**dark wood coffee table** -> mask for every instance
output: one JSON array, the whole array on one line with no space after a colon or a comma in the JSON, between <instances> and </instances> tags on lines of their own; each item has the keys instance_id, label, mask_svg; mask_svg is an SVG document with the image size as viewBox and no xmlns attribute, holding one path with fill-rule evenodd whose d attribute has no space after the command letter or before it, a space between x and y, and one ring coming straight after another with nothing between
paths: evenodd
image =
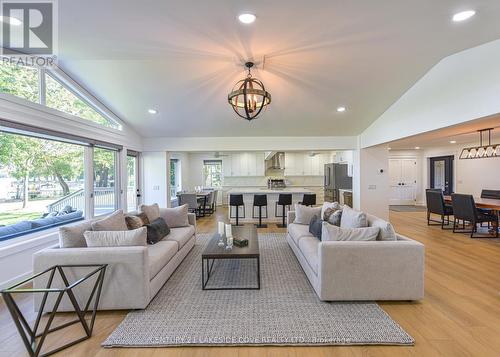
<instances>
[{"instance_id":1,"label":"dark wood coffee table","mask_svg":"<svg viewBox=\"0 0 500 357\"><path fill-rule=\"evenodd\" d=\"M232 227L233 237L236 238L246 238L250 243L244 247L240 247L233 245L232 249L226 249L225 246L219 247L218 243L220 235L215 233L202 253L202 290L256 290L260 289L260 254L257 230L254 225L248 225L246 226ZM257 264L257 287L206 287L211 277L214 262L219 259L255 259Z\"/></svg>"}]
</instances>

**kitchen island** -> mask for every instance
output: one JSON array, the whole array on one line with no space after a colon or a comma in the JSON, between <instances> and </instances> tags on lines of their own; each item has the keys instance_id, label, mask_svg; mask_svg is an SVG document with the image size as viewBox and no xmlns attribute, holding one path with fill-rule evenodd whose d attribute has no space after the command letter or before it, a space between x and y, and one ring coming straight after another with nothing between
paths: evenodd
<instances>
[{"instance_id":1,"label":"kitchen island","mask_svg":"<svg viewBox=\"0 0 500 357\"><path fill-rule=\"evenodd\" d=\"M239 218L240 224L247 223L258 223L258 207L253 207L253 203L254 195L259 194L267 194L267 219L266 216L266 207L262 208L263 223L281 223L282 207L278 205L276 214L275 213L275 205L278 199L280 193L288 193L292 194L292 205L290 206L290 210L294 210L294 204L302 201L304 193L315 193L311 190L297 187L293 187L278 189L270 189L265 187L259 188L243 188L233 188L227 191L227 202L224 203L230 208L228 211L229 217L236 215L236 207L229 207L229 196L232 194L243 194L244 206L239 208ZM235 218L230 218L230 223L235 224ZM252 209L254 208L254 213L252 216ZM253 215L257 218L252 218Z\"/></svg>"}]
</instances>

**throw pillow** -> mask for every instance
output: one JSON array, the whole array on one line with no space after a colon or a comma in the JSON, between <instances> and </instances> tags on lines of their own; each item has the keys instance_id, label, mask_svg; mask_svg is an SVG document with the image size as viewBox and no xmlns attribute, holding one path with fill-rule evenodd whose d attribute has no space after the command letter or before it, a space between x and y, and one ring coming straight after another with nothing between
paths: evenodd
<instances>
[{"instance_id":1,"label":"throw pillow","mask_svg":"<svg viewBox=\"0 0 500 357\"><path fill-rule=\"evenodd\" d=\"M396 233L391 223L372 215L366 214L367 218L368 226L373 227L380 227L380 232L376 240L385 241L397 241Z\"/></svg>"},{"instance_id":2,"label":"throw pillow","mask_svg":"<svg viewBox=\"0 0 500 357\"><path fill-rule=\"evenodd\" d=\"M143 204L139 206L139 212L144 213L145 213L149 221L151 222L160 217L160 214L159 205L155 203L156 204L149 205L145 205Z\"/></svg>"},{"instance_id":3,"label":"throw pillow","mask_svg":"<svg viewBox=\"0 0 500 357\"><path fill-rule=\"evenodd\" d=\"M126 215L125 218L127 226L129 230L137 229L145 225L150 223L150 222L145 213L140 213L136 215Z\"/></svg>"},{"instance_id":4,"label":"throw pillow","mask_svg":"<svg viewBox=\"0 0 500 357\"><path fill-rule=\"evenodd\" d=\"M320 217L324 220L325 220L324 217L326 210L329 208L337 210L342 209L342 206L337 202L324 202L322 206L321 212L321 216Z\"/></svg>"},{"instance_id":5,"label":"throw pillow","mask_svg":"<svg viewBox=\"0 0 500 357\"><path fill-rule=\"evenodd\" d=\"M363 212L355 210L346 205L345 205L343 209L342 214L340 225L341 228L362 228L368 226L366 214Z\"/></svg>"},{"instance_id":6,"label":"throw pillow","mask_svg":"<svg viewBox=\"0 0 500 357\"><path fill-rule=\"evenodd\" d=\"M159 217L146 226L147 230L147 240L148 244L154 244L162 240L166 236L170 233L169 227L163 218Z\"/></svg>"},{"instance_id":7,"label":"throw pillow","mask_svg":"<svg viewBox=\"0 0 500 357\"><path fill-rule=\"evenodd\" d=\"M161 208L161 217L165 220L167 224L170 228L185 227L189 226L188 213L188 205L186 204L181 206L173 208Z\"/></svg>"},{"instance_id":8,"label":"throw pillow","mask_svg":"<svg viewBox=\"0 0 500 357\"><path fill-rule=\"evenodd\" d=\"M322 240L322 221L319 216L315 215L314 215L309 224L309 232L314 235L314 236L320 240Z\"/></svg>"},{"instance_id":9,"label":"throw pillow","mask_svg":"<svg viewBox=\"0 0 500 357\"><path fill-rule=\"evenodd\" d=\"M84 233L86 243L88 247L108 247L131 246L146 246L147 244L146 233L147 231L145 227L143 227L138 229L126 231L88 231Z\"/></svg>"},{"instance_id":10,"label":"throw pillow","mask_svg":"<svg viewBox=\"0 0 500 357\"><path fill-rule=\"evenodd\" d=\"M333 225L340 226L340 224L342 213L342 209L328 208L327 208L324 213L322 219L327 222Z\"/></svg>"},{"instance_id":11,"label":"throw pillow","mask_svg":"<svg viewBox=\"0 0 500 357\"><path fill-rule=\"evenodd\" d=\"M311 207L298 204L295 204L295 219L293 223L299 224L308 225L310 224L311 220L315 215L319 217L321 213L321 207Z\"/></svg>"},{"instance_id":12,"label":"throw pillow","mask_svg":"<svg viewBox=\"0 0 500 357\"><path fill-rule=\"evenodd\" d=\"M123 212L123 210L117 210L110 215L103 219L92 222L91 226L93 231L124 231L128 230L128 229Z\"/></svg>"},{"instance_id":13,"label":"throw pillow","mask_svg":"<svg viewBox=\"0 0 500 357\"><path fill-rule=\"evenodd\" d=\"M67 226L63 226L59 228L59 244L60 248L79 248L87 246L86 241L84 236L84 232L92 230L91 221L85 221L74 225Z\"/></svg>"},{"instance_id":14,"label":"throw pillow","mask_svg":"<svg viewBox=\"0 0 500 357\"><path fill-rule=\"evenodd\" d=\"M376 241L380 228L376 227L354 228L343 228L332 225L326 222L323 222L322 231L322 241Z\"/></svg>"}]
</instances>

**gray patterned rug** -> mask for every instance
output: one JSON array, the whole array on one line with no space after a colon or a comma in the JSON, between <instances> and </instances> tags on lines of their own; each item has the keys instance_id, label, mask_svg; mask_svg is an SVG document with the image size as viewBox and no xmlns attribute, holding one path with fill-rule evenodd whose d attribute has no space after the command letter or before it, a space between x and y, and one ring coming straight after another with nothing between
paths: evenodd
<instances>
[{"instance_id":1,"label":"gray patterned rug","mask_svg":"<svg viewBox=\"0 0 500 357\"><path fill-rule=\"evenodd\" d=\"M285 234L259 234L262 281L261 290L205 291L201 290L201 252L210 235L200 234L196 245L155 298L145 310L131 312L102 345L105 347L182 346L250 345L357 345L361 344L412 345L414 340L374 302L343 302L329 303L320 301L308 281L285 238ZM225 281L234 286L246 286L255 284L255 267L252 262L231 260L214 266L213 284L217 285Z\"/></svg>"}]
</instances>

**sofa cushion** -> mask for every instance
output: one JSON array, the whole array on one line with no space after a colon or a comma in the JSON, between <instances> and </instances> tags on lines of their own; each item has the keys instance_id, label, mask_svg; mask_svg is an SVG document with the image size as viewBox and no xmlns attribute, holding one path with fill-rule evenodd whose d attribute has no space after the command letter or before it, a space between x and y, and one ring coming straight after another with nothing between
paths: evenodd
<instances>
[{"instance_id":1,"label":"sofa cushion","mask_svg":"<svg viewBox=\"0 0 500 357\"><path fill-rule=\"evenodd\" d=\"M303 237L299 242L299 248L312 270L317 274L318 272L318 262L319 258L318 249L320 242L317 238L313 237Z\"/></svg>"},{"instance_id":2,"label":"sofa cushion","mask_svg":"<svg viewBox=\"0 0 500 357\"><path fill-rule=\"evenodd\" d=\"M314 236L320 240L321 240L322 232L322 221L319 216L315 215L311 220L310 224L309 225L309 232Z\"/></svg>"},{"instance_id":3,"label":"sofa cushion","mask_svg":"<svg viewBox=\"0 0 500 357\"><path fill-rule=\"evenodd\" d=\"M346 205L343 208L340 225L341 228L360 228L368 226L367 221L366 214L363 212L355 210Z\"/></svg>"},{"instance_id":4,"label":"sofa cushion","mask_svg":"<svg viewBox=\"0 0 500 357\"><path fill-rule=\"evenodd\" d=\"M332 225L326 222L323 222L322 241L374 241L376 240L380 230L380 228L376 227L352 228L343 228Z\"/></svg>"},{"instance_id":5,"label":"sofa cushion","mask_svg":"<svg viewBox=\"0 0 500 357\"><path fill-rule=\"evenodd\" d=\"M309 226L307 225L298 224L294 223L292 223L288 225L288 232L292 239L298 247L299 240L303 237L313 237L313 236L309 231Z\"/></svg>"},{"instance_id":6,"label":"sofa cushion","mask_svg":"<svg viewBox=\"0 0 500 357\"><path fill-rule=\"evenodd\" d=\"M161 217L165 220L167 224L170 228L185 227L189 227L188 210L188 205L186 204L181 206L173 208L161 208Z\"/></svg>"},{"instance_id":7,"label":"sofa cushion","mask_svg":"<svg viewBox=\"0 0 500 357\"><path fill-rule=\"evenodd\" d=\"M160 213L159 206L156 202L155 204L149 205L141 204L139 207L139 212L144 213L145 213L149 221L151 222L160 217Z\"/></svg>"},{"instance_id":8,"label":"sofa cushion","mask_svg":"<svg viewBox=\"0 0 500 357\"><path fill-rule=\"evenodd\" d=\"M125 218L128 229L132 230L133 229L137 229L141 227L150 223L150 222L146 214L142 212L137 214L132 215L132 214L125 215Z\"/></svg>"},{"instance_id":9,"label":"sofa cushion","mask_svg":"<svg viewBox=\"0 0 500 357\"><path fill-rule=\"evenodd\" d=\"M154 245L148 245L149 266L150 270L150 279L153 279L161 270L172 258L176 254L178 250L178 244L173 241L163 240Z\"/></svg>"},{"instance_id":10,"label":"sofa cushion","mask_svg":"<svg viewBox=\"0 0 500 357\"><path fill-rule=\"evenodd\" d=\"M396 241L397 239L395 231L392 224L378 217L368 214L366 215L369 228L370 227L379 227L380 229L379 236L378 234L377 240L384 241Z\"/></svg>"},{"instance_id":11,"label":"sofa cushion","mask_svg":"<svg viewBox=\"0 0 500 357\"><path fill-rule=\"evenodd\" d=\"M97 231L124 231L128 230L123 212L123 210L117 210L103 219L97 220L91 223L91 227L92 225L92 230Z\"/></svg>"},{"instance_id":12,"label":"sofa cushion","mask_svg":"<svg viewBox=\"0 0 500 357\"><path fill-rule=\"evenodd\" d=\"M121 231L88 231L84 232L84 236L88 247L108 247L131 246L147 246L147 236L145 227L140 228L135 230Z\"/></svg>"},{"instance_id":13,"label":"sofa cushion","mask_svg":"<svg viewBox=\"0 0 500 357\"><path fill-rule=\"evenodd\" d=\"M295 218L293 223L299 224L308 225L310 224L311 220L314 216L320 216L321 212L321 207L312 207L306 206L299 204L295 204Z\"/></svg>"},{"instance_id":14,"label":"sofa cushion","mask_svg":"<svg viewBox=\"0 0 500 357\"><path fill-rule=\"evenodd\" d=\"M59 246L62 248L72 248L87 247L86 241L84 236L84 232L92 230L92 225L91 221L84 221L77 224L64 226L59 228Z\"/></svg>"},{"instance_id":15,"label":"sofa cushion","mask_svg":"<svg viewBox=\"0 0 500 357\"><path fill-rule=\"evenodd\" d=\"M182 227L172 228L169 234L163 240L174 241L178 243L178 249L180 250L191 238L195 233L195 229L194 226L190 226L186 227Z\"/></svg>"},{"instance_id":16,"label":"sofa cushion","mask_svg":"<svg viewBox=\"0 0 500 357\"><path fill-rule=\"evenodd\" d=\"M170 230L168 226L163 218L159 217L150 223L146 225L147 229L147 238L148 244L155 244L161 240L169 234Z\"/></svg>"}]
</instances>

